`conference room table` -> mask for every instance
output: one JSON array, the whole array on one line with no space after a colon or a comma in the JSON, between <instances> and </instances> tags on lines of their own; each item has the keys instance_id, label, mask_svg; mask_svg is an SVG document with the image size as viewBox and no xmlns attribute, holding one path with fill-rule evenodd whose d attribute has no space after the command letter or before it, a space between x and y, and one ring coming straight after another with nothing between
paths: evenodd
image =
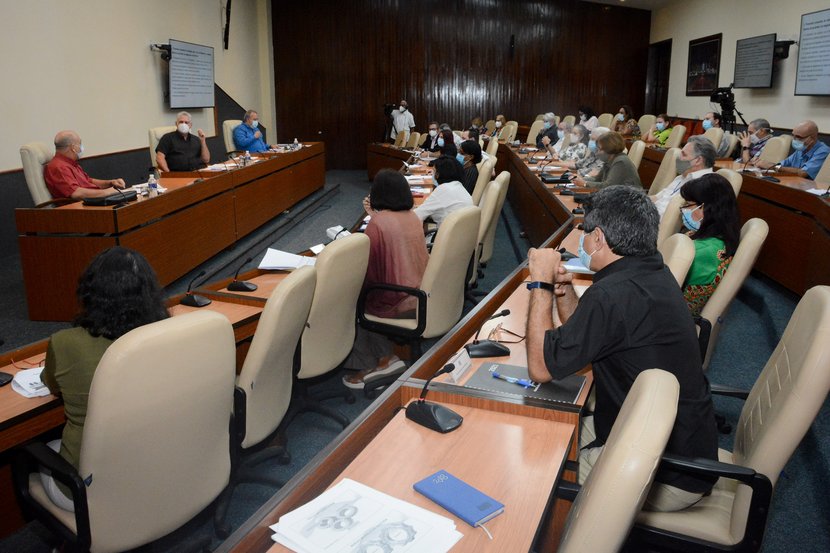
<instances>
[{"instance_id":1,"label":"conference room table","mask_svg":"<svg viewBox=\"0 0 830 553\"><path fill-rule=\"evenodd\" d=\"M323 143L308 143L298 150L281 153L265 153L257 156L258 162L243 167L225 163L220 171L204 170L186 173L165 173L159 181L167 192L152 198L141 196L135 201L115 206L86 206L81 201L55 207L16 209L15 215L29 315L32 320L71 320L77 309L75 290L78 278L93 257L106 248L119 245L141 251L153 266L162 285L167 285L264 224L323 186L325 182L325 149Z\"/></svg>"}]
</instances>

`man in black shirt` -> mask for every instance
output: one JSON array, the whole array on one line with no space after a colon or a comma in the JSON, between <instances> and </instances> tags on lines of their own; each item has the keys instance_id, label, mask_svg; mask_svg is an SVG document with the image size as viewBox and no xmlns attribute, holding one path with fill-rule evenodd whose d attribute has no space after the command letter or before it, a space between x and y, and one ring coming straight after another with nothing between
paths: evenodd
<instances>
[{"instance_id":1,"label":"man in black shirt","mask_svg":"<svg viewBox=\"0 0 830 553\"><path fill-rule=\"evenodd\" d=\"M191 132L192 126L192 119L189 113L184 111L177 114L176 123L177 130L166 134L160 139L156 149L156 160L159 170L163 172L174 171L192 171L205 165L209 162L210 156L206 141L205 133L199 128L195 137Z\"/></svg>"},{"instance_id":2,"label":"man in black shirt","mask_svg":"<svg viewBox=\"0 0 830 553\"><path fill-rule=\"evenodd\" d=\"M530 249L528 257L532 283L527 330L527 351L530 376L535 382L562 378L592 364L596 397L595 414L583 419L580 440L580 483L584 480L601 451L629 389L640 372L654 367L673 373L681 386L676 421L666 449L667 453L717 460L717 435L709 384L703 373L695 328L676 280L665 266L656 246L659 218L656 208L643 192L627 186L612 186L593 194L587 202L579 253L584 264L596 272L592 286L578 299L571 284L572 275L560 266L561 255L553 249ZM711 490L714 480L686 475L671 471L659 471L645 505L645 509L665 511L681 510L693 504ZM558 320L554 321L554 305Z\"/></svg>"}]
</instances>

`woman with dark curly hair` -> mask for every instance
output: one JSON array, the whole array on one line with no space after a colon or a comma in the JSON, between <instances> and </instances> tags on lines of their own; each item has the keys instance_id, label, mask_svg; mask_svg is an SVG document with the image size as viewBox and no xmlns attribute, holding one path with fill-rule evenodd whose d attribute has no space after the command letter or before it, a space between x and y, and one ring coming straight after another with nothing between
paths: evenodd
<instances>
[{"instance_id":1,"label":"woman with dark curly hair","mask_svg":"<svg viewBox=\"0 0 830 553\"><path fill-rule=\"evenodd\" d=\"M725 273L737 249L740 239L740 219L736 198L732 187L726 178L716 173L711 173L690 181L683 186L680 192L686 202L681 209L682 222L695 246L695 256L683 287L684 296L693 315L698 316Z\"/></svg>"},{"instance_id":2,"label":"woman with dark curly hair","mask_svg":"<svg viewBox=\"0 0 830 553\"><path fill-rule=\"evenodd\" d=\"M52 393L63 398L66 421L61 440L55 440L48 444L74 466L78 466L89 391L95 371L102 356L111 343L134 328L169 317L155 273L145 258L138 252L120 247L112 247L96 256L79 279L77 293L80 311L71 328L57 332L51 337L41 378ZM59 507L72 511L74 507L67 491L46 474L42 474L43 483L50 498Z\"/></svg>"}]
</instances>

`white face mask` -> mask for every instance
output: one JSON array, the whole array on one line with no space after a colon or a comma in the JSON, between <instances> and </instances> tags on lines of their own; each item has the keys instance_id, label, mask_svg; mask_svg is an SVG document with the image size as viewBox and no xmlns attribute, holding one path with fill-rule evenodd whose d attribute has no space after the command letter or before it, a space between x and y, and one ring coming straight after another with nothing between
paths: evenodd
<instances>
[{"instance_id":1,"label":"white face mask","mask_svg":"<svg viewBox=\"0 0 830 553\"><path fill-rule=\"evenodd\" d=\"M252 128L257 128L259 123L258 120L253 120L251 124Z\"/></svg>"},{"instance_id":2,"label":"white face mask","mask_svg":"<svg viewBox=\"0 0 830 553\"><path fill-rule=\"evenodd\" d=\"M79 150L77 153L77 157L79 160L82 156L84 152L84 148L83 144L80 144L79 146Z\"/></svg>"},{"instance_id":3,"label":"white face mask","mask_svg":"<svg viewBox=\"0 0 830 553\"><path fill-rule=\"evenodd\" d=\"M502 125L501 121L496 121L495 124L496 128L500 128Z\"/></svg>"},{"instance_id":4,"label":"white face mask","mask_svg":"<svg viewBox=\"0 0 830 553\"><path fill-rule=\"evenodd\" d=\"M179 133L184 134L188 134L190 131L190 127L191 126L186 123L182 122L177 125L177 129Z\"/></svg>"},{"instance_id":5,"label":"white face mask","mask_svg":"<svg viewBox=\"0 0 830 553\"><path fill-rule=\"evenodd\" d=\"M407 108L405 106L401 105L399 109L400 109L401 113L402 112L406 111Z\"/></svg>"},{"instance_id":6,"label":"white face mask","mask_svg":"<svg viewBox=\"0 0 830 553\"><path fill-rule=\"evenodd\" d=\"M587 120L587 118L585 114L581 114L580 117L580 121L584 121L583 122Z\"/></svg>"},{"instance_id":7,"label":"white face mask","mask_svg":"<svg viewBox=\"0 0 830 553\"><path fill-rule=\"evenodd\" d=\"M429 135L434 138L434 137L438 135L437 130L429 130Z\"/></svg>"},{"instance_id":8,"label":"white face mask","mask_svg":"<svg viewBox=\"0 0 830 553\"><path fill-rule=\"evenodd\" d=\"M617 121L623 122L625 120L625 116L621 113L618 113L616 117Z\"/></svg>"}]
</instances>

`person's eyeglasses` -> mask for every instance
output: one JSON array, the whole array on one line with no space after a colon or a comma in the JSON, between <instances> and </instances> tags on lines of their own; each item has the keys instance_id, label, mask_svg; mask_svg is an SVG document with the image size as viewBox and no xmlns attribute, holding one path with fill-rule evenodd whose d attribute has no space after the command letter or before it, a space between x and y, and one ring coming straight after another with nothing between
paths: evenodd
<instances>
[{"instance_id":1,"label":"person's eyeglasses","mask_svg":"<svg viewBox=\"0 0 830 553\"><path fill-rule=\"evenodd\" d=\"M809 138L808 136L801 136L794 133L793 133L792 137L799 140L803 140Z\"/></svg>"},{"instance_id":2,"label":"person's eyeglasses","mask_svg":"<svg viewBox=\"0 0 830 553\"><path fill-rule=\"evenodd\" d=\"M500 343L507 344L513 344L520 343L526 338L523 336L503 327L503 323L498 323L490 332L487 339L493 341ZM518 339L513 340L507 339L502 339L502 332Z\"/></svg>"}]
</instances>

